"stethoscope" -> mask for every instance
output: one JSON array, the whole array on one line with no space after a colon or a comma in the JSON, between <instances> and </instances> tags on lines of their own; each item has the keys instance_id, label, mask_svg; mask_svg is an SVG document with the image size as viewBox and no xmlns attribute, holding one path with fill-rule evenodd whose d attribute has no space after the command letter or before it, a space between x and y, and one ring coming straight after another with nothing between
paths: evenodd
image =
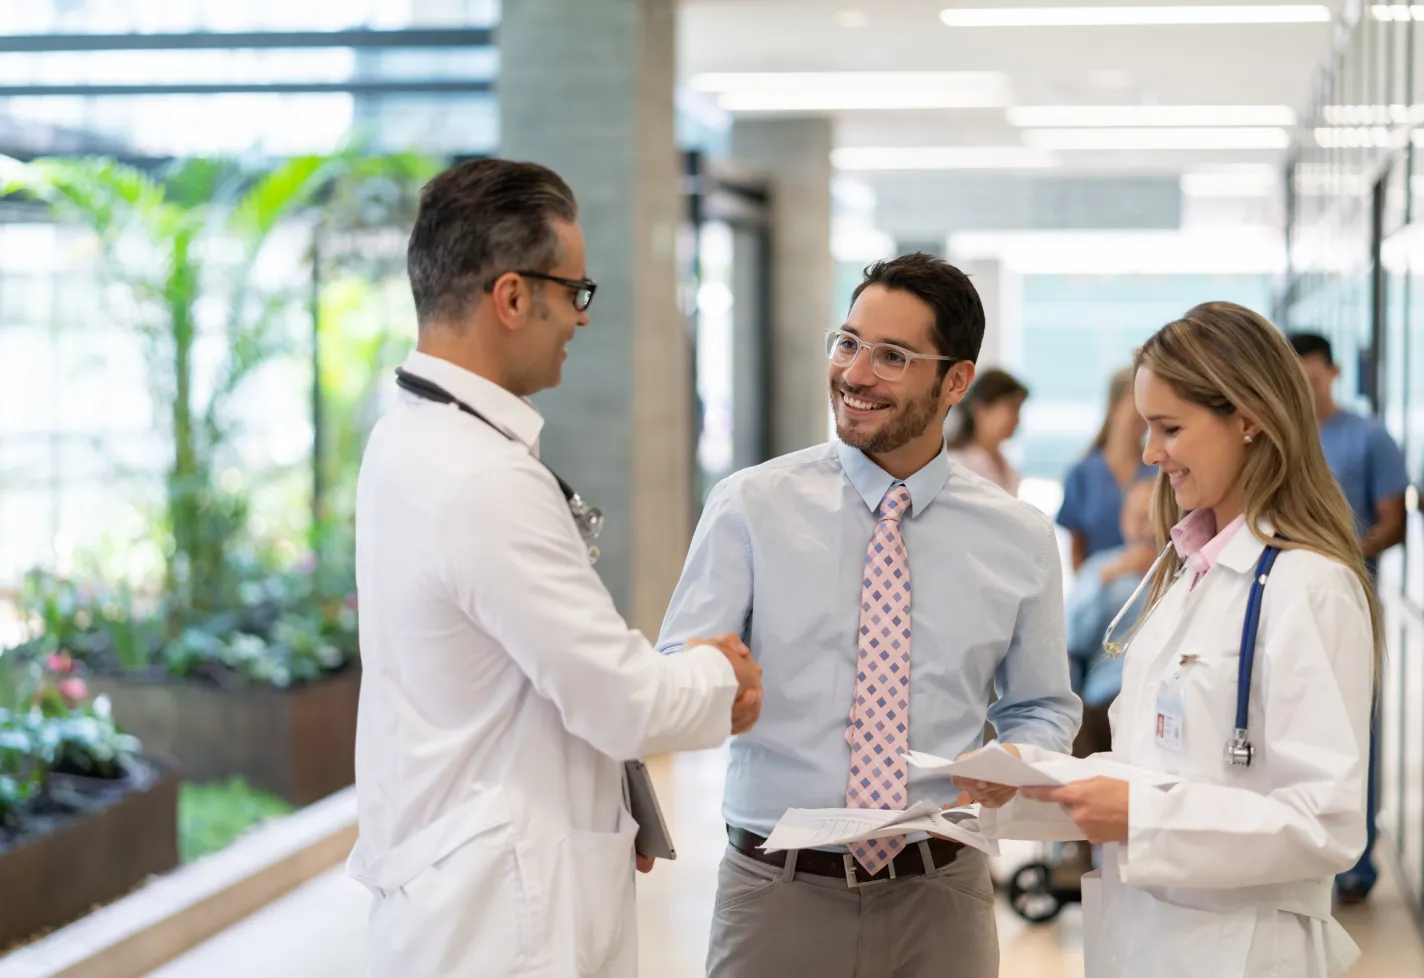
<instances>
[{"instance_id":1,"label":"stethoscope","mask_svg":"<svg viewBox=\"0 0 1424 978\"><path fill-rule=\"evenodd\" d=\"M397 367L396 374L398 387L422 399L438 403L451 405L484 423L511 441L520 441L476 410L435 383L401 369ZM587 503L555 472L545 464L546 468L559 485L578 530L588 549L590 563L595 563L600 552L593 542L600 534L603 527L603 515L600 509Z\"/></svg>"},{"instance_id":2,"label":"stethoscope","mask_svg":"<svg viewBox=\"0 0 1424 978\"><path fill-rule=\"evenodd\" d=\"M1238 685L1235 722L1232 737L1225 746L1228 765L1249 767L1254 757L1254 748L1249 739L1248 724L1251 679L1264 589L1280 548L1267 545L1257 564L1248 600L1238 660ZM1103 648L1108 655L1114 657L1122 655L1142 625L1156 608L1157 601L1138 619L1128 636L1120 643L1112 641L1112 636L1129 609L1134 606L1147 584L1153 580L1161 563L1175 547L1170 542L1158 556L1127 602L1112 620L1104 634ZM1185 565L1177 573L1178 578L1185 569Z\"/></svg>"}]
</instances>

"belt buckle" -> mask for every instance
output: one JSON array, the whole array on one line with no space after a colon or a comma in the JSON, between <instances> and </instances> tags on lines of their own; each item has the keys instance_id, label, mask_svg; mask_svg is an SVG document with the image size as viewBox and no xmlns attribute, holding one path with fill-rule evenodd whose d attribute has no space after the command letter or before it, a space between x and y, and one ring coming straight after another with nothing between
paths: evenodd
<instances>
[{"instance_id":1,"label":"belt buckle","mask_svg":"<svg viewBox=\"0 0 1424 978\"><path fill-rule=\"evenodd\" d=\"M845 853L843 857L848 888L857 889L885 883L896 878L896 873L893 858L887 863L889 874L886 879L873 879L862 882L858 880L856 873L856 863L853 856L849 853Z\"/></svg>"}]
</instances>

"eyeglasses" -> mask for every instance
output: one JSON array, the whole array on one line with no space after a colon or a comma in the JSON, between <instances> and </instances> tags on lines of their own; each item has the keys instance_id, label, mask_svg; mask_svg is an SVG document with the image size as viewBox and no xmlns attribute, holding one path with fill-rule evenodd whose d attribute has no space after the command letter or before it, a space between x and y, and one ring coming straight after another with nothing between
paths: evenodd
<instances>
[{"instance_id":1,"label":"eyeglasses","mask_svg":"<svg viewBox=\"0 0 1424 978\"><path fill-rule=\"evenodd\" d=\"M959 362L962 358L917 353L892 344L881 343L873 344L865 342L853 334L840 330L828 330L827 335L827 354L830 362L838 366L848 368L854 363L862 350L870 351L872 369L875 375L883 380L894 381L901 379L912 362L919 359L939 361Z\"/></svg>"},{"instance_id":2,"label":"eyeglasses","mask_svg":"<svg viewBox=\"0 0 1424 978\"><path fill-rule=\"evenodd\" d=\"M516 270L515 274L528 278L552 282L566 287L574 291L573 304L576 310L582 312L587 310L591 304L596 291L597 286L595 282L589 279L573 279L556 276L540 272L524 270Z\"/></svg>"}]
</instances>

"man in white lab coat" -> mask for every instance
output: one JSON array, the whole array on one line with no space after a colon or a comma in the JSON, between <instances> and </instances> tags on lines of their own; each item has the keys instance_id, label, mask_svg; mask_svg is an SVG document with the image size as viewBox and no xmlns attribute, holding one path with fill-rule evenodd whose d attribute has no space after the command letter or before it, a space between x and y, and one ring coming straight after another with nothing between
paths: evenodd
<instances>
[{"instance_id":1,"label":"man in white lab coat","mask_svg":"<svg viewBox=\"0 0 1424 978\"><path fill-rule=\"evenodd\" d=\"M356 759L360 835L348 869L374 893L370 925L371 974L380 978L449 978L478 975L634 978L637 969L633 874L635 826L626 808L622 761L655 752L712 747L753 724L760 709L760 672L736 638L722 637L683 656L662 657L620 617L590 562L588 517L536 454L542 420L526 397L559 382L567 344L585 323L592 294L573 194L557 174L533 164L481 159L454 167L425 187L407 257L420 328L418 347L404 365L399 399L372 432L360 475L356 520L363 668Z\"/></svg>"}]
</instances>

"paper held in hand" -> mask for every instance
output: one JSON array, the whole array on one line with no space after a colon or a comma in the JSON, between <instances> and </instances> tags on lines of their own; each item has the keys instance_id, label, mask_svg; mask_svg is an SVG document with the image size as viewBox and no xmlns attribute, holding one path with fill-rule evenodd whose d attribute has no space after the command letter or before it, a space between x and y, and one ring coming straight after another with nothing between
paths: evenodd
<instances>
[{"instance_id":1,"label":"paper held in hand","mask_svg":"<svg viewBox=\"0 0 1424 978\"><path fill-rule=\"evenodd\" d=\"M909 763L923 769L957 777L1016 787L1052 787L1097 777L1113 778L1133 783L1162 787L1178 783L1181 779L1163 773L1129 765L1101 756L1083 758L1035 749L1026 760L1018 758L997 743L992 743L958 760L951 760L917 751L908 751Z\"/></svg>"},{"instance_id":2,"label":"paper held in hand","mask_svg":"<svg viewBox=\"0 0 1424 978\"><path fill-rule=\"evenodd\" d=\"M904 810L858 809L788 809L761 848L769 852L847 844L872 838L923 832L950 839L992 855L998 855L997 844L983 835L978 826L975 809L964 808L942 811L939 805L931 801L920 801Z\"/></svg>"}]
</instances>

